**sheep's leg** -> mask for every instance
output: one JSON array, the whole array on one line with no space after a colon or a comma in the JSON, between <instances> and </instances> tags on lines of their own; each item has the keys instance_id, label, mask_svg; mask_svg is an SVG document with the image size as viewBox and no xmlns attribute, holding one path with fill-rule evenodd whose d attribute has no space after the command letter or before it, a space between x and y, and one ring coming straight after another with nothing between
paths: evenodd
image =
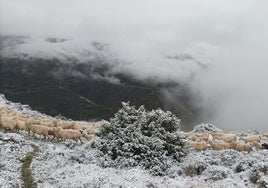
<instances>
[{"instance_id":1,"label":"sheep's leg","mask_svg":"<svg viewBox=\"0 0 268 188\"><path fill-rule=\"evenodd\" d=\"M82 146L83 143L80 137L79 140Z\"/></svg>"}]
</instances>

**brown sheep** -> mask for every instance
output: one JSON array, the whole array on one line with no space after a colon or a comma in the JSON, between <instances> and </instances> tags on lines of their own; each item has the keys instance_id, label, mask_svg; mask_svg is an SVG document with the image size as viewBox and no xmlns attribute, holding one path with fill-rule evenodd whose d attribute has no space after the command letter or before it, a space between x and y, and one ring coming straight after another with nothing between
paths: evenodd
<instances>
[{"instance_id":1,"label":"brown sheep","mask_svg":"<svg viewBox=\"0 0 268 188\"><path fill-rule=\"evenodd\" d=\"M255 142L253 141L260 142L261 140L261 136L257 135L253 135L251 136L241 137L241 141L242 140L246 143L251 142Z\"/></svg>"},{"instance_id":2,"label":"brown sheep","mask_svg":"<svg viewBox=\"0 0 268 188\"><path fill-rule=\"evenodd\" d=\"M216 139L224 141L224 142L231 143L232 141L236 141L237 138L236 135L216 135L212 138L216 138Z\"/></svg>"},{"instance_id":3,"label":"brown sheep","mask_svg":"<svg viewBox=\"0 0 268 188\"><path fill-rule=\"evenodd\" d=\"M264 133L266 134L263 134L263 138L264 137L268 138L268 133Z\"/></svg>"},{"instance_id":4,"label":"brown sheep","mask_svg":"<svg viewBox=\"0 0 268 188\"><path fill-rule=\"evenodd\" d=\"M249 151L247 152L252 151L252 146L250 144L246 144L238 143L234 141L231 143L233 149L234 149L241 152L242 151Z\"/></svg>"},{"instance_id":5,"label":"brown sheep","mask_svg":"<svg viewBox=\"0 0 268 188\"><path fill-rule=\"evenodd\" d=\"M71 129L67 129L63 130L61 127L57 127L57 131L61 139L62 138L63 140L70 139L75 140L77 142L79 140L81 144L83 143L81 139L82 135L80 131Z\"/></svg>"},{"instance_id":6,"label":"brown sheep","mask_svg":"<svg viewBox=\"0 0 268 188\"><path fill-rule=\"evenodd\" d=\"M208 147L207 142L203 141L197 142L189 141L188 144L190 148L191 146L191 148L196 150L199 151L206 150Z\"/></svg>"},{"instance_id":7,"label":"brown sheep","mask_svg":"<svg viewBox=\"0 0 268 188\"><path fill-rule=\"evenodd\" d=\"M232 144L228 143L223 142L225 143L217 142L209 141L209 143L212 149L215 150L219 150L232 149L231 145Z\"/></svg>"}]
</instances>

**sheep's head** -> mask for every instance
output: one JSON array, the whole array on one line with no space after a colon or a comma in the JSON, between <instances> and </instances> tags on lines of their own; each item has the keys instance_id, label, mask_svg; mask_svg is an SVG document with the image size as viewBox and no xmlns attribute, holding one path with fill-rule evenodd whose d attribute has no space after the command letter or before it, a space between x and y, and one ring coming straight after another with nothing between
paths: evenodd
<instances>
[{"instance_id":1,"label":"sheep's head","mask_svg":"<svg viewBox=\"0 0 268 188\"><path fill-rule=\"evenodd\" d=\"M57 126L58 125L58 121L56 120L55 119L52 123L55 125L53 126Z\"/></svg>"}]
</instances>

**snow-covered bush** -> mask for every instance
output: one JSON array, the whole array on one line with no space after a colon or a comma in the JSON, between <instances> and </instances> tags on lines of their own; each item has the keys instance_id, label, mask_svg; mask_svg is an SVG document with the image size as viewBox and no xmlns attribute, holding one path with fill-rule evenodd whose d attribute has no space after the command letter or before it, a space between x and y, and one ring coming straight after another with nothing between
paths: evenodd
<instances>
[{"instance_id":1,"label":"snow-covered bush","mask_svg":"<svg viewBox=\"0 0 268 188\"><path fill-rule=\"evenodd\" d=\"M248 169L253 165L251 162L252 161L243 161L239 162L236 166L234 171L236 172L234 173L238 173L243 172Z\"/></svg>"},{"instance_id":2,"label":"snow-covered bush","mask_svg":"<svg viewBox=\"0 0 268 188\"><path fill-rule=\"evenodd\" d=\"M264 175L259 179L258 184L258 188L267 188L268 186L268 176L264 176Z\"/></svg>"},{"instance_id":3,"label":"snow-covered bush","mask_svg":"<svg viewBox=\"0 0 268 188\"><path fill-rule=\"evenodd\" d=\"M261 163L256 163L253 167L253 169L250 173L249 178L252 183L257 184L258 184L258 187L268 187L268 183L267 179L268 175L268 165L267 163L259 162Z\"/></svg>"},{"instance_id":4,"label":"snow-covered bush","mask_svg":"<svg viewBox=\"0 0 268 188\"><path fill-rule=\"evenodd\" d=\"M201 175L202 173L206 168L207 167L205 163L199 162L201 163L197 163L186 166L183 169L183 171L186 176L188 176L192 177L196 175Z\"/></svg>"},{"instance_id":5,"label":"snow-covered bush","mask_svg":"<svg viewBox=\"0 0 268 188\"><path fill-rule=\"evenodd\" d=\"M119 167L140 166L143 168L148 169L155 175L163 175L173 162L180 162L185 153L184 147L185 143L185 137L180 131L180 120L170 112L165 112L159 109L158 110L146 111L144 107L142 106L137 109L133 106L130 106L129 103L122 103L122 108L111 118L110 123L105 123L100 130L92 144L92 146L97 148L105 154L111 157L115 166Z\"/></svg>"},{"instance_id":6,"label":"snow-covered bush","mask_svg":"<svg viewBox=\"0 0 268 188\"><path fill-rule=\"evenodd\" d=\"M222 130L218 128L211 124L198 124L200 125L196 125L193 130L192 132L197 133L201 133L212 132L216 132L214 133L219 132L223 132Z\"/></svg>"},{"instance_id":7,"label":"snow-covered bush","mask_svg":"<svg viewBox=\"0 0 268 188\"><path fill-rule=\"evenodd\" d=\"M215 181L221 180L227 178L231 172L229 169L223 166L219 166L213 165L211 166L204 171L204 174L206 178L206 180L210 180Z\"/></svg>"}]
</instances>

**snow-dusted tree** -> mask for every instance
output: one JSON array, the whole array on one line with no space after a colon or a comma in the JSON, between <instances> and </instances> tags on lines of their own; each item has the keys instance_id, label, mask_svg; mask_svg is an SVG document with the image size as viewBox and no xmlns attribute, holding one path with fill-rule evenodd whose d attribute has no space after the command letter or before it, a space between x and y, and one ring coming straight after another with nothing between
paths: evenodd
<instances>
[{"instance_id":1,"label":"snow-dusted tree","mask_svg":"<svg viewBox=\"0 0 268 188\"><path fill-rule=\"evenodd\" d=\"M184 144L184 136L180 131L180 120L170 112L165 112L159 109L158 110L146 111L144 107L142 106L137 109L133 106L130 106L129 103L122 103L122 108L111 118L110 123L104 124L97 135L98 137L94 140L93 145L105 154L108 154L116 165L120 167L136 166L140 166L146 169L150 169L151 172L156 175L163 175L170 166L172 162L181 162L181 157L185 155Z\"/></svg>"}]
</instances>

